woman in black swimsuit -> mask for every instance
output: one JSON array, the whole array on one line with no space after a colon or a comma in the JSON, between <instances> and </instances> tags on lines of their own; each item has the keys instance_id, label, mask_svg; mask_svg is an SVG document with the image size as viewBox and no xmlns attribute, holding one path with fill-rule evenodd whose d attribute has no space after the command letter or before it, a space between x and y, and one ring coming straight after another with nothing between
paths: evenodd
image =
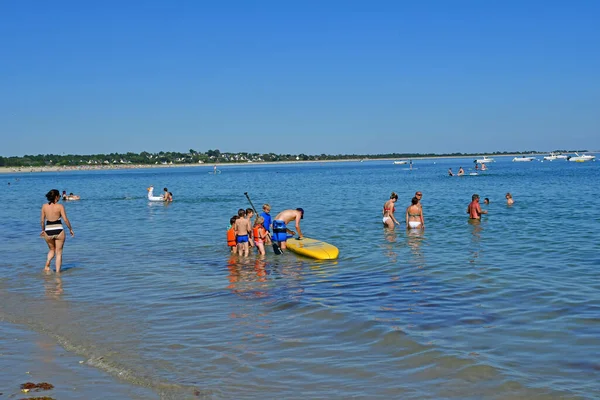
<instances>
[{"instance_id":1,"label":"woman in black swimsuit","mask_svg":"<svg viewBox=\"0 0 600 400\"><path fill-rule=\"evenodd\" d=\"M65 235L61 220L62 217L70 232L71 236L75 236L63 205L57 203L61 197L59 190L53 189L46 194L48 200L48 204L43 204L41 212L41 226L42 230L41 235L45 240L49 248L44 271L50 271L50 263L56 255L56 273L60 272L62 261L62 254L65 241Z\"/></svg>"}]
</instances>

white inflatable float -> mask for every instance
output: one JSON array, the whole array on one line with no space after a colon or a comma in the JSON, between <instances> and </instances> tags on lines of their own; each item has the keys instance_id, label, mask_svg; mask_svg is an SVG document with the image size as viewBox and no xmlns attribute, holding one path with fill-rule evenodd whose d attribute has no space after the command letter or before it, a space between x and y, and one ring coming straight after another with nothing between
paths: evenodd
<instances>
[{"instance_id":1,"label":"white inflatable float","mask_svg":"<svg viewBox=\"0 0 600 400\"><path fill-rule=\"evenodd\" d=\"M153 191L154 190L153 186L149 186L151 187L147 188L148 194L148 200L151 201L156 202L160 202L164 201L164 200L163 196L154 196Z\"/></svg>"}]
</instances>

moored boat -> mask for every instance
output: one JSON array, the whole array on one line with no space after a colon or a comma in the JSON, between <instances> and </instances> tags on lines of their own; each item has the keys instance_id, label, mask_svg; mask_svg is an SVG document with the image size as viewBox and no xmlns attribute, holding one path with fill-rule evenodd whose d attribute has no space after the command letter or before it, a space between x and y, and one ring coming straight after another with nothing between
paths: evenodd
<instances>
[{"instance_id":1,"label":"moored boat","mask_svg":"<svg viewBox=\"0 0 600 400\"><path fill-rule=\"evenodd\" d=\"M555 153L551 152L548 156L544 156L543 159L547 161L552 161L560 159L563 160L565 160L569 157L567 156L559 153Z\"/></svg>"},{"instance_id":2,"label":"moored boat","mask_svg":"<svg viewBox=\"0 0 600 400\"><path fill-rule=\"evenodd\" d=\"M408 161L404 160L400 160L398 161L394 161L394 164L399 165L403 165L408 163Z\"/></svg>"},{"instance_id":3,"label":"moored boat","mask_svg":"<svg viewBox=\"0 0 600 400\"><path fill-rule=\"evenodd\" d=\"M486 156L482 156L484 157L480 159L476 159L475 162L480 164L484 163L488 163L495 162L495 160L494 159L490 157L489 158Z\"/></svg>"},{"instance_id":4,"label":"moored boat","mask_svg":"<svg viewBox=\"0 0 600 400\"><path fill-rule=\"evenodd\" d=\"M530 162L536 160L536 158L534 157L524 156L520 156L522 157L514 157L512 161L515 162Z\"/></svg>"},{"instance_id":5,"label":"moored boat","mask_svg":"<svg viewBox=\"0 0 600 400\"><path fill-rule=\"evenodd\" d=\"M575 156L568 157L568 161L575 162L579 162L594 161L595 159L595 155L589 155L585 154L579 155L578 153L574 153L577 155Z\"/></svg>"}]
</instances>

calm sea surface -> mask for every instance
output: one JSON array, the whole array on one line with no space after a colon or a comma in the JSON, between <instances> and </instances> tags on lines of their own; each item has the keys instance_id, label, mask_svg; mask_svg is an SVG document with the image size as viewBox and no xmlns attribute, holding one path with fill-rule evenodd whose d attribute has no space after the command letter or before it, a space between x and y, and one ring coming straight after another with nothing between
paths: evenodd
<instances>
[{"instance_id":1,"label":"calm sea surface","mask_svg":"<svg viewBox=\"0 0 600 400\"><path fill-rule=\"evenodd\" d=\"M446 398L551 399L600 398L600 163L541 162L512 163L510 158L497 158L484 176L446 177L447 167L473 169L473 159L415 160L413 169L387 161L266 165L221 166L222 174L212 175L212 166L203 167L0 175L6 196L0 215L4 228L0 249L0 319L53 337L68 350L83 357L91 364L135 385L147 386L164 399L207 398L223 399L278 398ZM243 192L248 192L257 207L270 202L273 216L283 208L305 208L304 235L330 242L340 248L339 260L318 262L288 253L277 257L270 248L265 259L230 257L224 236L230 217L241 207L249 207ZM82 200L65 204L76 235L66 241L63 273L59 276L42 274L47 247L39 235L39 216L45 193L52 188L82 195ZM396 217L403 222L405 209L417 189L423 192L425 233L385 232L381 223L381 208L393 190L399 194ZM473 193L490 198L489 212L478 225L468 224L466 208ZM176 200L168 205L147 202L145 189L152 184L158 192L166 185ZM514 195L514 207L506 207L504 195L508 190Z\"/></svg>"}]
</instances>

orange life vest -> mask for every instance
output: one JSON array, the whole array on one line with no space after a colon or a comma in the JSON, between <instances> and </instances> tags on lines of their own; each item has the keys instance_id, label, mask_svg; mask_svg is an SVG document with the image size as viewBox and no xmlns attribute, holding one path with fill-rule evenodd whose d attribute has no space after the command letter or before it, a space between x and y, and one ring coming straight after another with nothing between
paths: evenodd
<instances>
[{"instance_id":1,"label":"orange life vest","mask_svg":"<svg viewBox=\"0 0 600 400\"><path fill-rule=\"evenodd\" d=\"M265 237L260 235L261 229L261 228L264 229L262 226L255 226L253 229L253 236L255 240L263 240L264 238Z\"/></svg>"},{"instance_id":2,"label":"orange life vest","mask_svg":"<svg viewBox=\"0 0 600 400\"><path fill-rule=\"evenodd\" d=\"M227 245L231 247L232 246L236 246L236 235L233 225L227 232Z\"/></svg>"}]
</instances>

